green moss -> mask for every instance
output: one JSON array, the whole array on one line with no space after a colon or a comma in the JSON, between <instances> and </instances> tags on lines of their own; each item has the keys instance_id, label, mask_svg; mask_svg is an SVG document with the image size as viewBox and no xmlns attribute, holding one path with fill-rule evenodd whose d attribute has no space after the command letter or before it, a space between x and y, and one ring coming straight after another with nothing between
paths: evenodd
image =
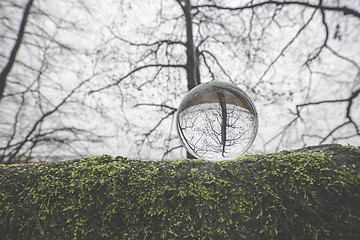
<instances>
[{"instance_id":1,"label":"green moss","mask_svg":"<svg viewBox=\"0 0 360 240\"><path fill-rule=\"evenodd\" d=\"M339 147L342 151L348 153L344 162L351 162L350 166L336 164L336 152L329 155L322 152L285 152L273 154L247 156L231 161L210 162L199 160L167 161L143 161L103 156L81 159L59 163L0 166L0 236L5 239L356 239L360 238L360 180L359 169L360 153L357 148Z\"/></svg>"}]
</instances>

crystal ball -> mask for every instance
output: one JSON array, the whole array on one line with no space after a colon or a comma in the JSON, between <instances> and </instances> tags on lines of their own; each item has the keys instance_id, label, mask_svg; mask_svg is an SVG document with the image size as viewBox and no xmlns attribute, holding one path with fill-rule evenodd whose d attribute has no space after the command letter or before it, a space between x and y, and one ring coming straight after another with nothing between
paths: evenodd
<instances>
[{"instance_id":1,"label":"crystal ball","mask_svg":"<svg viewBox=\"0 0 360 240\"><path fill-rule=\"evenodd\" d=\"M205 160L224 160L237 158L246 152L255 139L258 127L258 117L257 112L253 103L246 93L233 84L219 81L213 81L206 83L200 84L187 93L181 102L177 110L176 117L176 122L178 133L183 145L190 154L197 158Z\"/></svg>"}]
</instances>

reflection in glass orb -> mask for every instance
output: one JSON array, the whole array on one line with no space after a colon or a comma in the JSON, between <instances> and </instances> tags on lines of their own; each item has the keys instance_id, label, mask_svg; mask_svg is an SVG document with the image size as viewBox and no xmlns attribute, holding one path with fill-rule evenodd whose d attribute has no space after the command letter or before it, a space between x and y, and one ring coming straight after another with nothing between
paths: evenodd
<instances>
[{"instance_id":1,"label":"reflection in glass orb","mask_svg":"<svg viewBox=\"0 0 360 240\"><path fill-rule=\"evenodd\" d=\"M258 125L258 119L256 110L254 105L248 96L236 86L232 84L217 81L201 84L189 91L180 104L177 113L176 119L178 132L183 144L189 153L191 153L194 157L206 160L217 160L234 159L246 152L253 142L256 136Z\"/></svg>"}]
</instances>

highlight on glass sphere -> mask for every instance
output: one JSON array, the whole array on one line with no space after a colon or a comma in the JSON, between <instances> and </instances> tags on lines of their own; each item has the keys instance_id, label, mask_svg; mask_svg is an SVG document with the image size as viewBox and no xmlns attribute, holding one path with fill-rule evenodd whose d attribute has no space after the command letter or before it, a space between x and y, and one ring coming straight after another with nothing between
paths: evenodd
<instances>
[{"instance_id":1,"label":"highlight on glass sphere","mask_svg":"<svg viewBox=\"0 0 360 240\"><path fill-rule=\"evenodd\" d=\"M178 133L183 144L188 152L195 157L205 160L225 160L237 158L246 152L255 139L258 127L258 116L254 105L250 98L240 89L236 85L229 83L216 81L200 84L187 93L177 109L176 121Z\"/></svg>"}]
</instances>

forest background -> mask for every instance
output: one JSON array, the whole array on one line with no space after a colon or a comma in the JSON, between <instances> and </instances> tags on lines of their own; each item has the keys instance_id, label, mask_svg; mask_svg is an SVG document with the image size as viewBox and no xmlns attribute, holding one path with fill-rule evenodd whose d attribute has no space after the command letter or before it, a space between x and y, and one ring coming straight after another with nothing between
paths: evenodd
<instances>
[{"instance_id":1,"label":"forest background","mask_svg":"<svg viewBox=\"0 0 360 240\"><path fill-rule=\"evenodd\" d=\"M91 1L2 0L0 6L0 159L4 163L67 159L84 156L108 154L145 159L181 159L187 156L177 136L174 116L179 103L191 86L189 71L194 73L195 84L216 80L235 83L252 98L258 110L260 121L258 135L249 153L275 152L284 149L292 149L315 144L334 143L360 145L360 50L359 46L360 26L360 2L355 0L281 1L202 1L158 0L134 1L120 0ZM189 22L192 35L189 39Z\"/></svg>"}]
</instances>

